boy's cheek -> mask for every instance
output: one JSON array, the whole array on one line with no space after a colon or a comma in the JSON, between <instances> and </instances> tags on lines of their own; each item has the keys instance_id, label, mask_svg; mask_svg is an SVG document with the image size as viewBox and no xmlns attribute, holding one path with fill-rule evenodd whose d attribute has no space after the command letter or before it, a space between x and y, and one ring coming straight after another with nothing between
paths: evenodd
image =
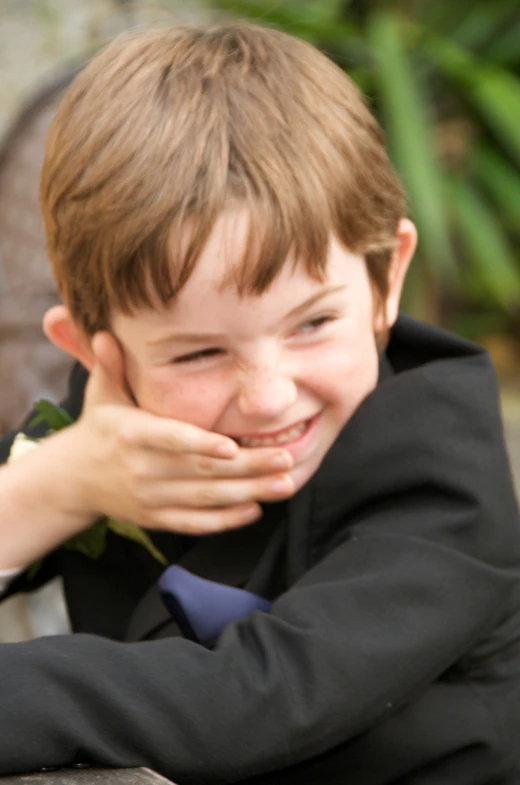
<instances>
[{"instance_id":1,"label":"boy's cheek","mask_svg":"<svg viewBox=\"0 0 520 785\"><path fill-rule=\"evenodd\" d=\"M178 378L174 380L165 378L159 373L156 378L142 379L134 393L139 407L155 415L189 423L208 430L213 430L219 415L219 407L222 405L214 391L209 386L202 383L188 383Z\"/></svg>"},{"instance_id":2,"label":"boy's cheek","mask_svg":"<svg viewBox=\"0 0 520 785\"><path fill-rule=\"evenodd\" d=\"M328 388L328 396L332 395L341 398L355 398L362 394L370 392L375 386L377 382L379 367L379 360L375 337L371 336L365 340L360 337L357 341L339 346L332 346L328 352L318 353L313 364L313 373L314 385Z\"/></svg>"}]
</instances>

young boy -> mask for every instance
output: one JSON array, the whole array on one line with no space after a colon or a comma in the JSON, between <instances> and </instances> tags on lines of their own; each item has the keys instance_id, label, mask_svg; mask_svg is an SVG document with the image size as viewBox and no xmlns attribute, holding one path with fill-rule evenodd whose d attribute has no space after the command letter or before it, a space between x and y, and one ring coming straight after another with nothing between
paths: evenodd
<instances>
[{"instance_id":1,"label":"young boy","mask_svg":"<svg viewBox=\"0 0 520 785\"><path fill-rule=\"evenodd\" d=\"M43 327L51 341L78 359L66 407L77 421L0 471L0 564L7 593L29 589L61 573L75 635L1 646L0 774L82 763L121 767L148 766L180 783L229 782L382 785L511 785L520 781L520 527L501 426L495 378L487 355L475 345L398 315L400 291L417 240L379 129L351 81L313 47L274 30L239 23L205 31L183 28L141 32L118 39L88 65L68 90L50 132L42 180L42 202L51 259L64 303L48 312ZM143 526L170 561L201 577L248 592L272 606L224 625L215 641L182 638L182 613L176 627L156 588L164 568L137 544L112 533L99 560L61 546L104 514ZM221 586L210 586L210 616L220 611ZM31 581L24 568L44 556L43 565ZM13 434L0 445L6 460Z\"/></svg>"}]
</instances>

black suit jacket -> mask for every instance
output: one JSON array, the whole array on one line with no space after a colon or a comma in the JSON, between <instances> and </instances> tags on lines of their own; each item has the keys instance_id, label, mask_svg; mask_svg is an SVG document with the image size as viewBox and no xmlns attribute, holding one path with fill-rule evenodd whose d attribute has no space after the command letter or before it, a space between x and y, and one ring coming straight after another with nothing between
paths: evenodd
<instances>
[{"instance_id":1,"label":"black suit jacket","mask_svg":"<svg viewBox=\"0 0 520 785\"><path fill-rule=\"evenodd\" d=\"M160 603L143 614L142 600L161 570L142 549L113 537L103 558L95 562L63 549L48 559L39 581L59 571L64 577L72 623L80 634L0 647L2 694L0 716L0 774L84 761L111 766L147 765L181 783L247 782L270 785L295 782L351 785L477 785L520 782L520 524L501 425L495 377L487 356L478 347L406 318L399 319L386 355L391 368L345 427L313 479L286 504L276 507L268 536L256 538L263 522L243 532L206 539L205 549L215 546L219 574L275 601L272 610L228 625L212 650L175 636ZM200 547L188 539L165 535L156 539L173 561ZM79 370L70 408L79 410L84 378ZM198 561L203 575L215 568L205 555ZM23 577L10 590L28 588Z\"/></svg>"}]
</instances>

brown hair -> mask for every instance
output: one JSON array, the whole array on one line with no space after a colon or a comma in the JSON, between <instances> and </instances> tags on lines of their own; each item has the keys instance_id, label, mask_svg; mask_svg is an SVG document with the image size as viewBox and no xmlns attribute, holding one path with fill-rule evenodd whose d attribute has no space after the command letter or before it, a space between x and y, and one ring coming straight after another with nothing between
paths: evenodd
<instances>
[{"instance_id":1,"label":"brown hair","mask_svg":"<svg viewBox=\"0 0 520 785\"><path fill-rule=\"evenodd\" d=\"M249 243L243 262L233 274L240 293L261 293L269 286L288 257L304 261L309 273L319 279L323 276L331 229L351 252L364 254L372 284L383 303L386 295L388 271L399 219L407 212L401 187L386 154L382 133L353 82L333 63L309 44L276 30L236 22L204 31L185 27L149 30L119 37L89 63L67 90L49 134L40 188L50 257L61 294L76 321L89 334L109 327L112 308L130 314L136 307L169 302L186 282L219 215L232 202L246 207L250 215Z\"/></svg>"}]
</instances>

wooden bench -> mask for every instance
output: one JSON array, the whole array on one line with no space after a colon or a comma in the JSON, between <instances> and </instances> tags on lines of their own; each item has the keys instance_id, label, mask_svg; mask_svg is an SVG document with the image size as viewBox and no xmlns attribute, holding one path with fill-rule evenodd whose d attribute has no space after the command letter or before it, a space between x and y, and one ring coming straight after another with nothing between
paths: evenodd
<instances>
[{"instance_id":1,"label":"wooden bench","mask_svg":"<svg viewBox=\"0 0 520 785\"><path fill-rule=\"evenodd\" d=\"M14 776L0 777L0 785L102 785L106 783L110 785L172 785L171 781L146 768L120 769L92 768L70 768Z\"/></svg>"}]
</instances>

